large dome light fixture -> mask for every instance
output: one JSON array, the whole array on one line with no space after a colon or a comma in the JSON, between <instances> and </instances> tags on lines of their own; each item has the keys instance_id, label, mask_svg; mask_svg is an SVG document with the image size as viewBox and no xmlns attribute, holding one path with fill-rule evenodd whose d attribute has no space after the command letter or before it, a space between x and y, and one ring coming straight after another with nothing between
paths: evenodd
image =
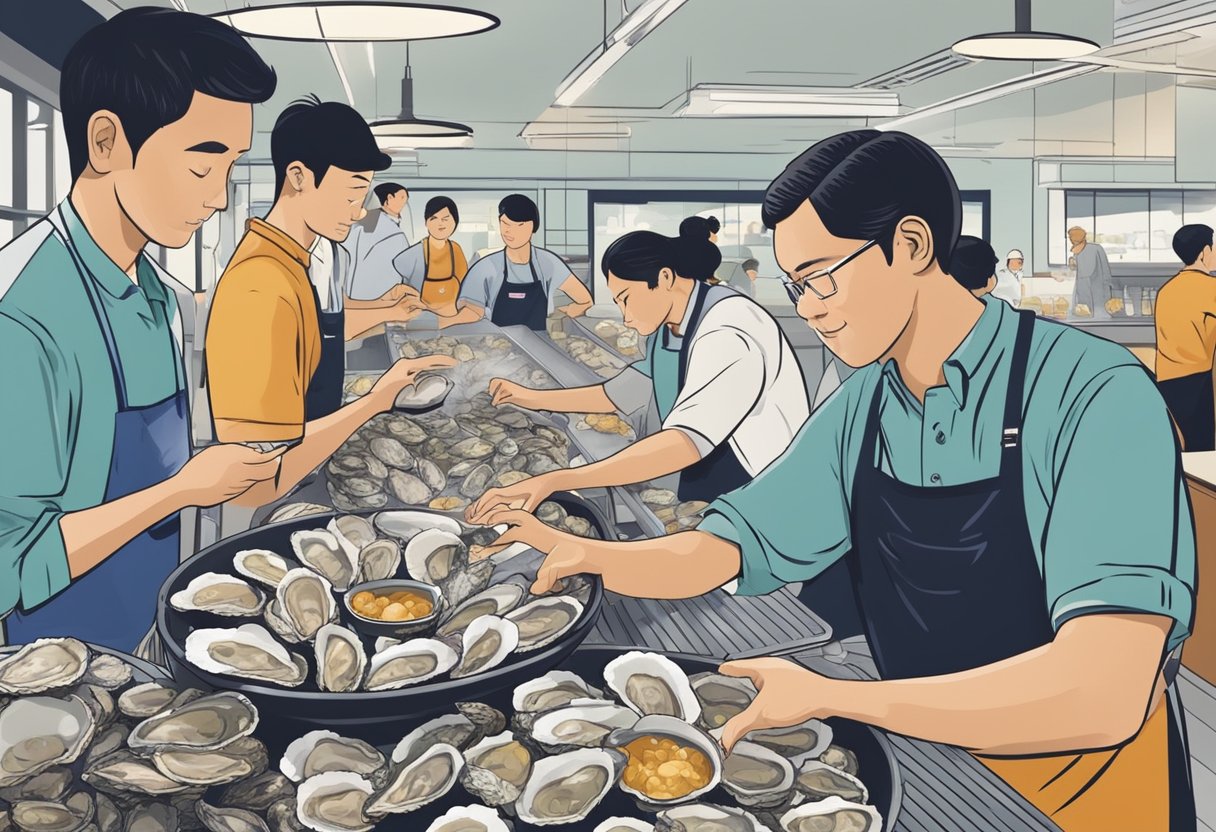
<instances>
[{"instance_id":1,"label":"large dome light fixture","mask_svg":"<svg viewBox=\"0 0 1216 832\"><path fill-rule=\"evenodd\" d=\"M483 11L453 7L396 2L343 2L324 0L320 2L303 2L245 8L211 15L246 36L295 42L372 42L421 40L457 37L484 32L499 27L500 19Z\"/></svg>"},{"instance_id":2,"label":"large dome light fixture","mask_svg":"<svg viewBox=\"0 0 1216 832\"><path fill-rule=\"evenodd\" d=\"M413 80L409 57L409 48L407 43L407 60L401 85L402 108L399 116L395 119L372 121L369 125L379 147L386 152L427 148L445 149L472 147L473 132L471 128L460 123L416 118L414 114Z\"/></svg>"},{"instance_id":3,"label":"large dome light fixture","mask_svg":"<svg viewBox=\"0 0 1216 832\"><path fill-rule=\"evenodd\" d=\"M1079 59L1092 54L1100 48L1098 44L1085 38L1057 33L1037 32L1031 30L1031 0L1014 0L1015 10L1015 31L977 35L957 42L951 47L956 54L973 59L1011 60L1016 61L1063 61Z\"/></svg>"}]
</instances>

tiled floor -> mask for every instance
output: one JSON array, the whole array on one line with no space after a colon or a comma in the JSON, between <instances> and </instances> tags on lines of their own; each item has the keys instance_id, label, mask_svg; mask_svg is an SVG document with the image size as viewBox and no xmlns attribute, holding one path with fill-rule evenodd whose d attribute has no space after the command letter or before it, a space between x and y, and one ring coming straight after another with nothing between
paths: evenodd
<instances>
[{"instance_id":1,"label":"tiled floor","mask_svg":"<svg viewBox=\"0 0 1216 832\"><path fill-rule=\"evenodd\" d=\"M1187 731L1190 748L1196 806L1200 832L1216 832L1216 687L1183 670L1178 679L1179 689L1187 716Z\"/></svg>"}]
</instances>

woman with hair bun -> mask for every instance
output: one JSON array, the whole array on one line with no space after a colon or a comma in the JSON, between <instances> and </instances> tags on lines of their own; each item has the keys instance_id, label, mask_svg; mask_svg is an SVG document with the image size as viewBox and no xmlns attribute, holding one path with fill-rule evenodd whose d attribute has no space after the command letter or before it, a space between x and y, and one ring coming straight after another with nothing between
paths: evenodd
<instances>
[{"instance_id":1,"label":"woman with hair bun","mask_svg":"<svg viewBox=\"0 0 1216 832\"><path fill-rule=\"evenodd\" d=\"M566 412L634 414L655 402L663 428L613 456L585 466L543 474L508 487L489 490L468 511L472 523L505 504L532 511L554 491L640 483L680 471L679 499L710 501L749 482L785 451L810 413L803 376L792 347L774 319L758 304L731 288L707 283L721 262L719 250L700 229L690 226L686 234L673 238L650 231L634 231L612 242L602 258L601 269L626 324L648 338L645 357L602 385L562 390L535 390L498 378L489 385L495 404L512 404L529 409Z\"/></svg>"}]
</instances>

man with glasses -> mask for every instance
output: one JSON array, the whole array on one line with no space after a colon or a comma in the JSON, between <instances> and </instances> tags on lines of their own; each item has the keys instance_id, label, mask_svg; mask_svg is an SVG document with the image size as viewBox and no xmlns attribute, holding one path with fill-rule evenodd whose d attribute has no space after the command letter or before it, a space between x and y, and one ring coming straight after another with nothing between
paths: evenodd
<instances>
[{"instance_id":1,"label":"man with glasses","mask_svg":"<svg viewBox=\"0 0 1216 832\"><path fill-rule=\"evenodd\" d=\"M722 672L751 678L761 691L751 706L723 728L727 749L749 731L837 715L968 750L1066 830L1196 828L1177 707L1164 696L1166 658L1191 632L1196 577L1194 532L1168 413L1144 367L1122 347L988 298L977 299L947 273L962 221L959 193L947 165L930 147L906 133L859 130L825 139L794 160L769 188L762 212L799 313L839 359L859 369L810 418L788 452L749 484L711 503L699 528L664 538L621 543L583 540L506 509L486 519L514 526L499 542L524 541L548 553L532 591L543 593L568 574L598 574L614 593L655 598L685 598L738 581L738 593L760 595L792 582L813 581L835 563L848 563L880 682L829 679L782 659L727 663ZM1134 429L1140 441L1130 450L1121 439Z\"/></svg>"}]
</instances>

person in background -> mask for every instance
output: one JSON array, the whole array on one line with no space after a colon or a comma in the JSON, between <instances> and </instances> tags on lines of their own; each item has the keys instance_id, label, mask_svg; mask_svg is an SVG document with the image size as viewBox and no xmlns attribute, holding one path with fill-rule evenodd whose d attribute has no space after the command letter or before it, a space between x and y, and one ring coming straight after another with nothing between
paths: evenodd
<instances>
[{"instance_id":1,"label":"person in background","mask_svg":"<svg viewBox=\"0 0 1216 832\"><path fill-rule=\"evenodd\" d=\"M524 542L547 554L532 591L543 595L571 574L600 575L606 591L649 598L686 598L736 583L743 595L767 594L792 582L815 581L830 566L847 561L879 680L833 679L779 657L730 663L719 672L751 679L760 692L749 708L724 725L721 740L728 752L752 730L797 725L811 718L844 717L895 733L964 748L1066 831L1195 829L1195 806L1179 714L1166 690L1169 657L1193 630L1197 572L1194 526L1168 412L1143 366L1122 346L1002 303L979 301L948 275L949 259L962 225L962 203L949 166L931 147L907 133L869 129L829 137L802 153L769 186L762 209L800 315L836 355L858 370L809 418L786 453L747 485L708 505L697 530L631 542L588 540L548 526L524 511L492 511L484 522L513 526L495 546Z\"/></svg>"},{"instance_id":2,"label":"person in background","mask_svg":"<svg viewBox=\"0 0 1216 832\"><path fill-rule=\"evenodd\" d=\"M968 235L963 235L959 237L950 260L949 273L957 282L978 298L992 293L998 282L995 273L998 259L990 244L980 238Z\"/></svg>"},{"instance_id":3,"label":"person in background","mask_svg":"<svg viewBox=\"0 0 1216 832\"><path fill-rule=\"evenodd\" d=\"M708 238L711 243L717 244L721 225L720 221L716 216L703 217L694 215L686 218L680 224L679 231L680 237L690 237L703 234Z\"/></svg>"},{"instance_id":4,"label":"person in background","mask_svg":"<svg viewBox=\"0 0 1216 832\"><path fill-rule=\"evenodd\" d=\"M7 644L21 644L45 637L74 637L123 652L154 656L151 637L160 586L181 560L180 510L220 504L277 475L280 451L265 454L241 445L213 445L192 456L182 319L177 296L191 297L145 250L149 243L179 250L215 212L226 210L232 166L250 148L254 105L271 99L277 75L235 30L208 17L164 8L136 7L121 12L84 33L66 55L58 85L72 184L67 199L0 251L0 373L5 390L0 407L0 607Z\"/></svg>"},{"instance_id":5,"label":"person in background","mask_svg":"<svg viewBox=\"0 0 1216 832\"><path fill-rule=\"evenodd\" d=\"M1006 266L997 272L997 282L992 294L997 297L1006 301L1016 308L1020 306L1021 301L1024 258L1022 252L1016 248L1007 253Z\"/></svg>"},{"instance_id":6,"label":"person in background","mask_svg":"<svg viewBox=\"0 0 1216 832\"><path fill-rule=\"evenodd\" d=\"M513 194L504 198L498 206L500 233L506 248L476 261L461 283L457 315L441 319L440 326L472 322L488 317L498 326L524 325L536 331L544 331L553 298L560 290L573 302L558 309L571 317L582 316L593 303L590 293L559 256L532 244L533 236L540 226L539 209L531 199L521 194Z\"/></svg>"},{"instance_id":7,"label":"person in background","mask_svg":"<svg viewBox=\"0 0 1216 832\"><path fill-rule=\"evenodd\" d=\"M453 315L461 284L469 269L462 247L450 239L460 223L457 204L448 196L437 196L430 199L425 206L424 217L428 234L423 240L407 249L394 259L392 265L408 287L419 294L422 304L428 309L445 316Z\"/></svg>"},{"instance_id":8,"label":"person in background","mask_svg":"<svg viewBox=\"0 0 1216 832\"><path fill-rule=\"evenodd\" d=\"M216 288L207 329L205 354L215 434L221 441L274 442L297 439L303 426L303 441L283 456L283 473L276 485L252 490L243 501L258 506L284 495L333 452L368 419L391 408L398 393L422 370L455 365L452 359L439 356L397 361L378 381L370 394L342 408L346 338L398 317L393 308L348 310L334 317L326 316L309 277L310 252L318 237L340 244L364 213L363 205L375 171L387 169L392 160L380 151L365 120L346 103L318 101L315 97L294 102L279 116L270 140L278 196L265 220L253 218Z\"/></svg>"},{"instance_id":9,"label":"person in background","mask_svg":"<svg viewBox=\"0 0 1216 832\"><path fill-rule=\"evenodd\" d=\"M352 270L347 294L351 300L363 303L400 299L400 278L392 266L394 259L409 247L409 241L402 223L402 216L409 199L408 189L397 183L383 183L374 188L380 207L367 211L364 217L353 225L345 244L352 257Z\"/></svg>"},{"instance_id":10,"label":"person in background","mask_svg":"<svg viewBox=\"0 0 1216 832\"><path fill-rule=\"evenodd\" d=\"M1067 231L1072 253L1071 261L1075 264L1075 281L1072 302L1071 314L1080 317L1108 318L1123 309L1122 292L1116 293L1108 258L1102 246L1088 241L1086 231L1078 226Z\"/></svg>"},{"instance_id":11,"label":"person in background","mask_svg":"<svg viewBox=\"0 0 1216 832\"><path fill-rule=\"evenodd\" d=\"M1173 249L1185 267L1158 291L1155 315L1156 337L1155 372L1158 386L1182 435L1184 448L1187 452L1216 450L1216 410L1213 399L1213 355L1216 350L1216 280L1210 273L1216 269L1216 254L1213 250L1213 229L1208 225L1190 224L1182 227L1173 237Z\"/></svg>"}]
</instances>

